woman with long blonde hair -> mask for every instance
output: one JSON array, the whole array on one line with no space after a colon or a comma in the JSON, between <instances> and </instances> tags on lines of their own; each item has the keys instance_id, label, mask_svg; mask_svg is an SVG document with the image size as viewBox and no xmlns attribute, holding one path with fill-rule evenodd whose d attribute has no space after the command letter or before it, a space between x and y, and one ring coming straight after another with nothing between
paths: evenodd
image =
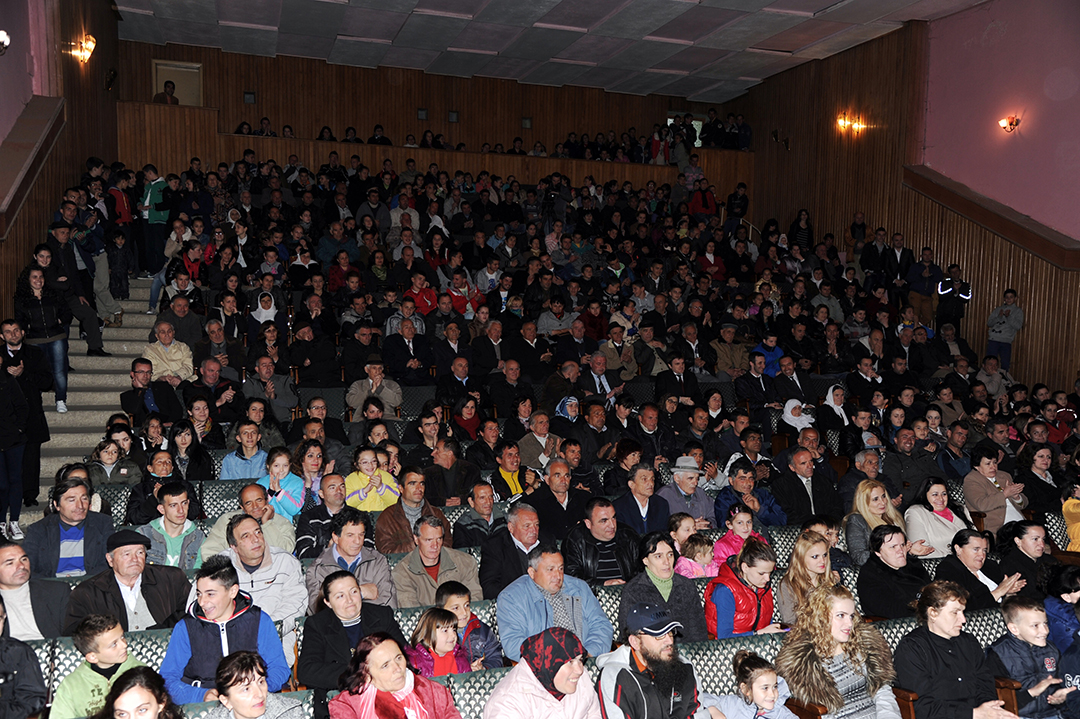
<instances>
[{"instance_id":1,"label":"woman with long blonde hair","mask_svg":"<svg viewBox=\"0 0 1080 719\"><path fill-rule=\"evenodd\" d=\"M785 678L794 698L826 706L830 719L851 717L897 719L900 715L891 685L895 675L890 647L876 628L864 622L856 611L852 592L842 585L826 585L811 591L794 627L787 636L776 660L777 672Z\"/></svg>"},{"instance_id":2,"label":"woman with long blonde hair","mask_svg":"<svg viewBox=\"0 0 1080 719\"><path fill-rule=\"evenodd\" d=\"M798 538L792 551L787 570L777 591L777 602L782 622L786 624L795 624L799 607L803 606L808 595L818 586L835 584L839 582L839 574L831 569L829 541L817 532L808 530L802 532Z\"/></svg>"},{"instance_id":3,"label":"woman with long blonde hair","mask_svg":"<svg viewBox=\"0 0 1080 719\"><path fill-rule=\"evenodd\" d=\"M862 566L870 557L869 541L872 530L878 526L891 525L899 527L906 532L906 524L883 483L877 480L868 479L860 482L856 489L851 512L844 520L844 525L849 553L856 566ZM919 557L934 550L921 543L916 543L909 552Z\"/></svg>"}]
</instances>

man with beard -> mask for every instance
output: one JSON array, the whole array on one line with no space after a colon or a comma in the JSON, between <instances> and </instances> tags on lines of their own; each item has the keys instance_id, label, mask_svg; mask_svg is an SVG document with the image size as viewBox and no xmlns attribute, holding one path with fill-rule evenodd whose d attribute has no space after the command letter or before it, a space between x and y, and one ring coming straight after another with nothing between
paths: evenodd
<instances>
[{"instance_id":1,"label":"man with beard","mask_svg":"<svg viewBox=\"0 0 1080 719\"><path fill-rule=\"evenodd\" d=\"M714 708L703 708L698 696L694 666L680 657L675 641L675 631L684 626L661 607L639 602L631 607L626 621L628 642L612 652L597 657L597 664L601 671L598 687L603 715L608 719L686 719L724 716Z\"/></svg>"}]
</instances>

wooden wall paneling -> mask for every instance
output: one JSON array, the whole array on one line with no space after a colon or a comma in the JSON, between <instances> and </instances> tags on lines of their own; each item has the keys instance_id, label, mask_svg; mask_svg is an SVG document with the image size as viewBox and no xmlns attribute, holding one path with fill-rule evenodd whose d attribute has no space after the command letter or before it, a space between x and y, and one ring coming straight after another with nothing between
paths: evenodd
<instances>
[{"instance_id":1,"label":"wooden wall paneling","mask_svg":"<svg viewBox=\"0 0 1080 719\"><path fill-rule=\"evenodd\" d=\"M922 140L927 24L911 22L899 30L826 59L810 62L770 78L723 107L723 112L742 112L755 131L753 203L749 212L755 225L776 217L784 232L800 207L809 209L818 239L827 231L842 239L855 211L864 211L868 225L904 232L909 247L933 246L939 265L960 262L975 294L964 321L964 333L977 353L986 350L985 320L1007 286L1018 289L1027 322L1015 345L1013 373L1028 384L1039 380L1068 390L1077 376L1075 352L1080 333L1080 273L1067 272L1002 237L992 233L903 185L903 165L917 161ZM836 119L844 111L870 125L859 136L839 131ZM781 142L773 142L770 135L775 128ZM790 150L784 149L784 139L789 138Z\"/></svg>"},{"instance_id":2,"label":"wooden wall paneling","mask_svg":"<svg viewBox=\"0 0 1080 719\"><path fill-rule=\"evenodd\" d=\"M647 135L655 122L665 122L669 110L705 115L709 106L674 97L655 95L645 97L608 93L600 89L577 87L554 88L485 77L463 78L430 75L417 70L393 68L370 69L328 64L320 60L282 56L271 58L230 54L217 49L169 44L162 46L124 41L121 45L122 75L119 84L119 98L124 101L146 102L157 90L151 86L151 59L165 59L204 64L204 105L220 109L218 131L231 133L243 119L256 127L261 116L268 116L279 133L283 124L291 124L299 138L314 138L322 125L329 125L340 140L346 127L352 124L365 141L377 122L385 126L387 136L400 145L410 132L420 139L425 128L446 135L453 143L465 142L469 150L478 151L483 142L510 144L515 135L523 137L527 151L537 139L545 144L549 152L572 131L577 133L615 130L618 135L631 126ZM256 92L256 104L243 104L243 91ZM428 110L428 121L416 120L416 110L422 107ZM459 112L460 123L448 123L450 110ZM532 117L532 130L521 128L522 117Z\"/></svg>"}]
</instances>

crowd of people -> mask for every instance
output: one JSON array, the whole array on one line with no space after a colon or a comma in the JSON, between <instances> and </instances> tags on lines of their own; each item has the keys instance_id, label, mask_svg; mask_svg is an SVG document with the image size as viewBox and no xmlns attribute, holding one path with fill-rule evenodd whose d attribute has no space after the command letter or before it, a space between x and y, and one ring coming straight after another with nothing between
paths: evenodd
<instances>
[{"instance_id":1,"label":"crowd of people","mask_svg":"<svg viewBox=\"0 0 1080 719\"><path fill-rule=\"evenodd\" d=\"M1080 571L1049 556L1044 517L1063 513L1074 549L1080 548L1080 396L1016 382L1008 371L1024 315L1011 288L984 324L993 353L978 359L963 336L983 331L964 316L973 291L954 262L943 272L926 246L917 262L902 233L869 228L860 213L840 238L816 234L808 211L800 210L786 233L771 219L758 232L743 221L749 187L731 188L725 218L692 156L678 185L578 184L555 172L525 187L516 179L385 164L377 173L332 154L315 169L292 156L283 168L251 151L207 174L196 157L182 176L90 160L19 279L15 317L1 324L6 349L0 383L0 497L5 540L0 546L0 597L7 609L5 651L27 690L0 696L33 712L46 698L35 656L21 641L70 635L86 660L53 695L52 717L129 717L132 705L177 717L176 704L218 700L222 718L294 717L299 708L276 694L292 680L295 619L308 615L295 675L315 693L319 717L456 716L452 696L431 678L516 664L484 708L488 717L786 716L783 699L820 703L835 717L899 716L891 684L918 691L918 717L1011 717L994 701L991 669L1024 682L1022 716L1055 717L1072 689L1056 687L1076 632ZM100 442L58 471L44 519L23 530L17 524L33 455L49 437L39 396L51 386L65 402L67 325L79 317L92 355L101 354L101 326L124 322L112 305L138 276L153 280L148 312L157 318ZM739 696L708 696L676 644L789 630L775 666L751 653L736 657ZM965 609L1002 608L1009 631L987 655L962 629ZM162 666L149 670L127 651L125 632L172 628ZM201 506L202 487L219 480L242 480L235 509L214 518ZM855 609L856 596L865 616L920 619L894 653ZM112 508L95 488L121 483L131 488L124 508ZM395 608L427 607L410 637L396 623ZM596 593L621 586L617 622L605 615ZM601 677L595 689L579 687L585 658L596 657ZM470 608L496 598L497 633ZM789 558L774 545L784 526L800 530ZM843 568L859 569L854 587L840 583ZM774 594L772 573L788 566Z\"/></svg>"}]
</instances>

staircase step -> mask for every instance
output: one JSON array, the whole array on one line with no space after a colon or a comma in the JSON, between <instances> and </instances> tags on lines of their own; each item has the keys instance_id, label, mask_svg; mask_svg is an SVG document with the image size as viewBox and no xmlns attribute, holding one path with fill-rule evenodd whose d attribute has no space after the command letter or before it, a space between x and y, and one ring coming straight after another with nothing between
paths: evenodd
<instances>
[{"instance_id":1,"label":"staircase step","mask_svg":"<svg viewBox=\"0 0 1080 719\"><path fill-rule=\"evenodd\" d=\"M147 345L145 335L140 339L136 338L130 339L113 337L110 333L103 336L103 346L106 352L116 355L125 355L133 359L140 356ZM77 339L69 339L69 355L85 355L88 348L87 341L75 338ZM143 330L134 330L139 333Z\"/></svg>"},{"instance_id":2,"label":"staircase step","mask_svg":"<svg viewBox=\"0 0 1080 719\"><path fill-rule=\"evenodd\" d=\"M68 400L69 411L65 413L56 412L54 403L44 403L46 418L53 438L51 444L56 441L57 433L76 432L86 429L92 429L100 435L111 415L122 411L117 393L113 401L96 404L77 405Z\"/></svg>"},{"instance_id":3,"label":"staircase step","mask_svg":"<svg viewBox=\"0 0 1080 719\"><path fill-rule=\"evenodd\" d=\"M102 330L102 336L105 341L116 340L125 340L143 343L145 345L148 341L149 327L129 326L122 327L107 327ZM77 323L71 326L69 330L69 342L80 340L80 329Z\"/></svg>"},{"instance_id":4,"label":"staircase step","mask_svg":"<svg viewBox=\"0 0 1080 719\"><path fill-rule=\"evenodd\" d=\"M68 376L68 383L69 395L75 391L105 389L115 389L118 397L120 392L130 389L130 359L122 371L95 367L88 369L80 369L74 372L70 372ZM89 360L94 358L87 358L83 354L83 359ZM106 358L95 358L102 360Z\"/></svg>"},{"instance_id":5,"label":"staircase step","mask_svg":"<svg viewBox=\"0 0 1080 719\"><path fill-rule=\"evenodd\" d=\"M40 473L40 483L43 488L51 487L55 480L55 475L61 466L71 462L82 461L82 457L90 455L96 442L92 446L73 448L53 448L48 445L43 446ZM40 496L45 496L43 492Z\"/></svg>"},{"instance_id":6,"label":"staircase step","mask_svg":"<svg viewBox=\"0 0 1080 719\"><path fill-rule=\"evenodd\" d=\"M85 344L82 350L78 352L73 349L69 351L69 364L78 373L88 370L98 371L107 370L120 373L129 383L128 375L132 360L137 358L140 354L115 354L110 357L90 357L86 356Z\"/></svg>"},{"instance_id":7,"label":"staircase step","mask_svg":"<svg viewBox=\"0 0 1080 719\"><path fill-rule=\"evenodd\" d=\"M120 328L108 328L104 331L107 333L120 329L139 328L143 329L144 334L153 328L156 319L156 315L148 315L141 311L132 313L125 310L123 318L123 326ZM141 310L145 310L144 306Z\"/></svg>"},{"instance_id":8,"label":"staircase step","mask_svg":"<svg viewBox=\"0 0 1080 719\"><path fill-rule=\"evenodd\" d=\"M57 450L57 455L67 452L68 461L81 461L81 457L90 453L103 436L105 424L111 411L100 412L100 420L88 426L84 425L77 426L54 424L53 420L59 416L54 412L48 417L50 428L51 440L46 446L51 450ZM45 447L43 447L43 467Z\"/></svg>"},{"instance_id":9,"label":"staircase step","mask_svg":"<svg viewBox=\"0 0 1080 719\"><path fill-rule=\"evenodd\" d=\"M66 402L69 408L68 415L75 411L81 411L88 407L97 406L120 406L119 401L120 393L130 388L130 383L126 383L116 388L86 389L74 389L69 385ZM55 395L53 391L43 394L43 402L47 409L55 406Z\"/></svg>"}]
</instances>

